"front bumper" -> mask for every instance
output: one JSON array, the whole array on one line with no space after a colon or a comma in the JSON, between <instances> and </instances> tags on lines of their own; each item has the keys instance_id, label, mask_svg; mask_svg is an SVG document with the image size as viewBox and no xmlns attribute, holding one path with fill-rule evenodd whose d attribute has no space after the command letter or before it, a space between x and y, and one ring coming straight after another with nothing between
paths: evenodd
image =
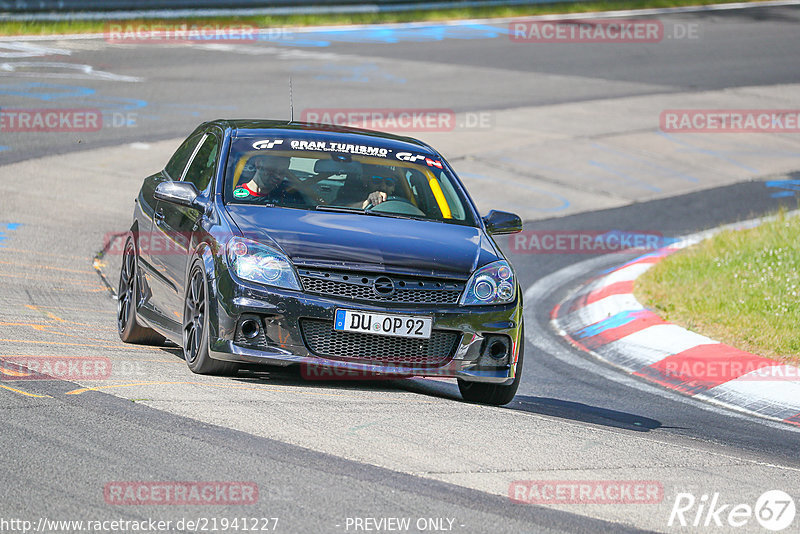
<instances>
[{"instance_id":1,"label":"front bumper","mask_svg":"<svg viewBox=\"0 0 800 534\"><path fill-rule=\"evenodd\" d=\"M380 306L299 292L257 286L234 280L225 269L214 284L210 284L211 296L210 355L213 359L236 362L285 366L293 364L302 364L305 376L362 377L366 378L424 376L435 376L506 385L512 383L516 374L521 331L522 307L520 291L513 304L494 306L421 306L393 304ZM300 320L313 319L333 322L336 308L354 309L369 312L433 316L433 330L458 333L458 337L451 357L441 365L416 365L399 362L370 362L320 356L311 352L303 336ZM508 357L499 364L484 355L485 338L502 334L510 339ZM265 336L256 344L247 342L237 335L237 327L242 316L258 319ZM336 374L326 374L321 368L335 368Z\"/></svg>"}]
</instances>

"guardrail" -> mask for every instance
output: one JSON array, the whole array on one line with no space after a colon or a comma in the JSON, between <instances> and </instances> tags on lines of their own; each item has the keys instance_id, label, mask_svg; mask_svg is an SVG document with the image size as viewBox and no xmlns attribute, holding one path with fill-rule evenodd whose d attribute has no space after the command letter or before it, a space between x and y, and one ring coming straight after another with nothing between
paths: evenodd
<instances>
[{"instance_id":1,"label":"guardrail","mask_svg":"<svg viewBox=\"0 0 800 534\"><path fill-rule=\"evenodd\" d=\"M49 13L76 14L93 11L112 12L127 11L137 13L160 12L158 16L166 16L162 13L167 10L202 10L206 13L212 14L217 11L225 14L242 10L248 14L275 14L332 13L398 11L437 9L455 7L473 7L527 5L573 2L579 0L441 0L437 1L417 0L374 0L367 2L360 0L271 0L266 8L264 0L68 0L0 0L0 12L19 14Z\"/></svg>"}]
</instances>

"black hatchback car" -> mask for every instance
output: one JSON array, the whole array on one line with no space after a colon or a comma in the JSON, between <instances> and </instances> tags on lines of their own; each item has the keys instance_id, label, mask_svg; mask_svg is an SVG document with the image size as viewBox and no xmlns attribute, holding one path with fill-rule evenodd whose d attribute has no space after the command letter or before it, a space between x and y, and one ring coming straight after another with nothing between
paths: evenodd
<instances>
[{"instance_id":1,"label":"black hatchback car","mask_svg":"<svg viewBox=\"0 0 800 534\"><path fill-rule=\"evenodd\" d=\"M167 338L182 346L186 362L194 373L233 374L240 364L302 365L309 369L342 369L365 377L420 376L456 377L465 400L493 404L510 403L520 382L523 354L522 295L513 269L491 236L521 231L521 220L515 215L493 210L483 219L449 164L431 147L414 139L363 130L276 121L220 120L202 124L183 142L162 171L146 178L137 198L132 226L126 240L118 293L118 331L124 342L157 343Z\"/></svg>"}]
</instances>

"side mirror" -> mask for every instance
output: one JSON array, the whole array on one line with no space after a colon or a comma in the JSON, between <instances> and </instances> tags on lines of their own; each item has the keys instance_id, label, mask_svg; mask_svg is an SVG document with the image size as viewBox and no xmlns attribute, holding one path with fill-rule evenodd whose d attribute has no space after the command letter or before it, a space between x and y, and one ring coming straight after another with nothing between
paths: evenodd
<instances>
[{"instance_id":1,"label":"side mirror","mask_svg":"<svg viewBox=\"0 0 800 534\"><path fill-rule=\"evenodd\" d=\"M154 197L159 200L186 207L198 209L201 207L197 201L199 193L194 184L190 182L165 181L158 184L154 192Z\"/></svg>"},{"instance_id":2,"label":"side mirror","mask_svg":"<svg viewBox=\"0 0 800 534\"><path fill-rule=\"evenodd\" d=\"M503 234L512 234L522 231L522 222L519 216L515 214L501 211L491 210L483 219L487 231L490 235Z\"/></svg>"}]
</instances>

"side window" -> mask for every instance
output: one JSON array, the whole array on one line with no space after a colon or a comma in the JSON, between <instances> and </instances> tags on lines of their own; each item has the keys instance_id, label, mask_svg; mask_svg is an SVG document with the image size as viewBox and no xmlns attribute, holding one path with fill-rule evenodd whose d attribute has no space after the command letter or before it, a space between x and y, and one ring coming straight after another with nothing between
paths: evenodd
<instances>
[{"instance_id":1,"label":"side window","mask_svg":"<svg viewBox=\"0 0 800 534\"><path fill-rule=\"evenodd\" d=\"M209 134L205 138L190 165L185 176L184 181L191 182L197 187L198 191L204 191L208 186L212 179L217 165L219 140L213 135Z\"/></svg>"},{"instance_id":2,"label":"side window","mask_svg":"<svg viewBox=\"0 0 800 534\"><path fill-rule=\"evenodd\" d=\"M195 148L202 137L202 134L198 134L190 137L179 147L165 167L165 170L172 180L180 180L182 174L190 157L194 151Z\"/></svg>"}]
</instances>

